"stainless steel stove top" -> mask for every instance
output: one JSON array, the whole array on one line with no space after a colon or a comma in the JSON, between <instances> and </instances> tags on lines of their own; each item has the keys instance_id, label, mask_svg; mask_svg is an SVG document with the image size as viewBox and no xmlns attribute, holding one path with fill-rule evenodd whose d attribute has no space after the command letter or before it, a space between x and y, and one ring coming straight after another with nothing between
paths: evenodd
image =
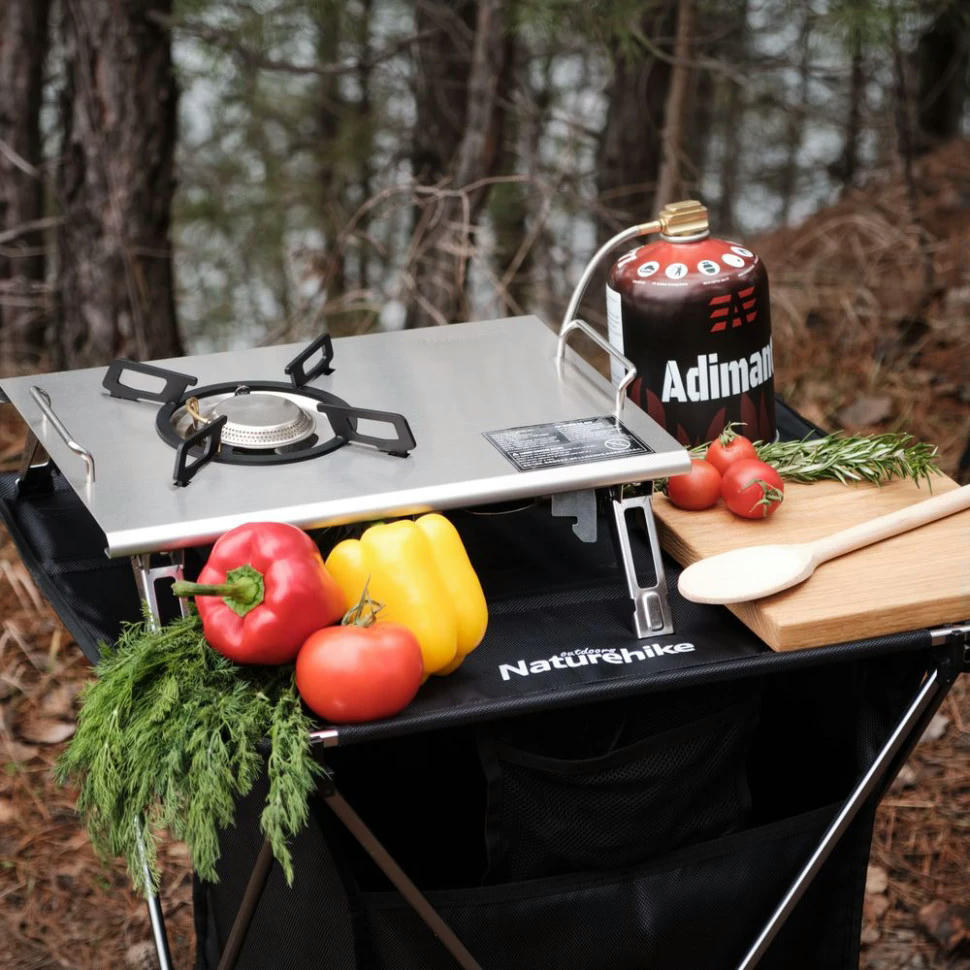
<instances>
[{"instance_id":1,"label":"stainless steel stove top","mask_svg":"<svg viewBox=\"0 0 970 970\"><path fill-rule=\"evenodd\" d=\"M306 528L447 509L646 480L688 470L690 461L683 447L628 401L619 428L612 419L614 391L607 380L569 347L561 368L556 367L557 336L536 317L519 317L425 329L334 339L333 371L310 382L355 407L403 414L416 442L406 458L353 442L311 460L269 465L206 464L184 488L172 483L175 450L155 430L158 403L115 399L101 387L106 367L5 379L0 386L105 532L109 557L168 550L210 542L230 528L248 521L284 521ZM285 380L284 369L303 345L287 345L153 362L198 378L198 385ZM72 440L92 457L95 475L91 478ZM47 416L38 398L50 402Z\"/></svg>"}]
</instances>

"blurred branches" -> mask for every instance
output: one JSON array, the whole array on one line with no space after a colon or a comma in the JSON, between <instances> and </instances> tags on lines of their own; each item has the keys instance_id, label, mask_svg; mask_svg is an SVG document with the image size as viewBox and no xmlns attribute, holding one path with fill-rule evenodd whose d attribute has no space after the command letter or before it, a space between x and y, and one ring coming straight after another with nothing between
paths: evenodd
<instances>
[{"instance_id":1,"label":"blurred branches","mask_svg":"<svg viewBox=\"0 0 970 970\"><path fill-rule=\"evenodd\" d=\"M758 4L708 0L421 0L413 5L399 0L175 0L172 6L141 0L145 20L169 44L180 90L172 222L173 285L181 339L198 350L309 336L325 326L337 333L526 312L555 320L584 264L607 233L653 215L662 196L690 194L704 199L722 233L750 234L797 222L841 195L910 163L922 150L964 131L970 30L967 12L958 0L771 0ZM51 292L62 292L64 230L65 196L51 181L65 149L63 121L50 108L44 116L35 92L29 114L46 118L30 151L13 128L0 91L0 168L40 187L42 198L18 218L0 202L0 301L13 298L15 271L2 261L17 247L21 269L29 255L39 258L18 300L36 301L34 341L50 335ZM70 46L38 35L32 49L49 107L81 96L69 87ZM62 0L68 11L81 2L93 12L111 8L107 0ZM42 8L25 0L10 0L4 10ZM152 195L165 198L163 175ZM166 251L165 241L138 250Z\"/></svg>"}]
</instances>

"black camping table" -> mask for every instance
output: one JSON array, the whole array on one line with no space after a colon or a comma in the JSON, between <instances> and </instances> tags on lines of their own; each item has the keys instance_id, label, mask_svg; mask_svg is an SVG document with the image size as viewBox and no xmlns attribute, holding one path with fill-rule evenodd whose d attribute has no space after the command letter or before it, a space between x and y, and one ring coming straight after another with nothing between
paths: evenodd
<instances>
[{"instance_id":1,"label":"black camping table","mask_svg":"<svg viewBox=\"0 0 970 970\"><path fill-rule=\"evenodd\" d=\"M264 783L238 804L235 826L222 834L218 884L195 882L195 914L199 970L237 968L603 968L848 968L858 966L861 907L874 813L879 800L968 659L969 622L796 652L774 653L724 609L687 603L676 595L677 565L666 562L675 634L637 640L631 629L629 596L605 525L594 543L582 543L542 500L519 507L452 512L485 589L491 612L487 639L453 676L429 680L405 712L384 721L352 726L321 726L312 741L330 776L311 805L310 823L294 842L295 885L287 888L258 830ZM15 475L0 476L0 514L33 576L89 659L140 611L139 567L103 556L103 536L57 471L19 489ZM148 901L161 966L172 966L157 898ZM779 423L785 435L801 436L809 427L780 403ZM198 569L207 551L190 550L184 570ZM635 558L649 558L641 541Z\"/></svg>"}]
</instances>

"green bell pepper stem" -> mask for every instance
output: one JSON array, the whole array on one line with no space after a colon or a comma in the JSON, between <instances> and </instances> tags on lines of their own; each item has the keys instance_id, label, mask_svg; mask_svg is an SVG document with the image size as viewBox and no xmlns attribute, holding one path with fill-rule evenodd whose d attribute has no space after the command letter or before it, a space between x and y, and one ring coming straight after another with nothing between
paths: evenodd
<instances>
[{"instance_id":1,"label":"green bell pepper stem","mask_svg":"<svg viewBox=\"0 0 970 970\"><path fill-rule=\"evenodd\" d=\"M171 588L174 595L179 597L202 596L221 596L226 604L240 616L244 616L263 602L265 595L264 575L248 563L231 570L227 574L227 582L220 584L206 584L181 580L174 582Z\"/></svg>"}]
</instances>

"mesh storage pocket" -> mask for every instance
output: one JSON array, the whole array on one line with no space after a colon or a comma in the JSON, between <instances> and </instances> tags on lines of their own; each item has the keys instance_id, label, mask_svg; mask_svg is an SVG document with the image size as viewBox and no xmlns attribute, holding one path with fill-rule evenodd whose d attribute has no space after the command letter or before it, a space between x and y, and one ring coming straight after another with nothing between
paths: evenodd
<instances>
[{"instance_id":1,"label":"mesh storage pocket","mask_svg":"<svg viewBox=\"0 0 970 970\"><path fill-rule=\"evenodd\" d=\"M610 873L571 875L462 890L428 892L427 898L485 970L548 968L552 970L721 970L738 965L836 811L835 805L685 848L642 866ZM767 970L850 970L858 965L859 915L868 845L868 818L843 838L839 854L829 859L758 966ZM370 892L361 897L374 966L382 970L452 970L456 962L396 892Z\"/></svg>"},{"instance_id":2,"label":"mesh storage pocket","mask_svg":"<svg viewBox=\"0 0 970 970\"><path fill-rule=\"evenodd\" d=\"M659 729L656 714L641 700L618 714L615 708L601 712L573 713L557 725L561 737L550 754L549 737L533 737L519 726L517 744L490 734L483 735L480 746L488 793L486 824L489 881L536 878L565 873L610 870L639 863L690 842L716 837L742 826L751 804L745 762L755 715L754 701L748 699L674 728Z\"/></svg>"}]
</instances>

